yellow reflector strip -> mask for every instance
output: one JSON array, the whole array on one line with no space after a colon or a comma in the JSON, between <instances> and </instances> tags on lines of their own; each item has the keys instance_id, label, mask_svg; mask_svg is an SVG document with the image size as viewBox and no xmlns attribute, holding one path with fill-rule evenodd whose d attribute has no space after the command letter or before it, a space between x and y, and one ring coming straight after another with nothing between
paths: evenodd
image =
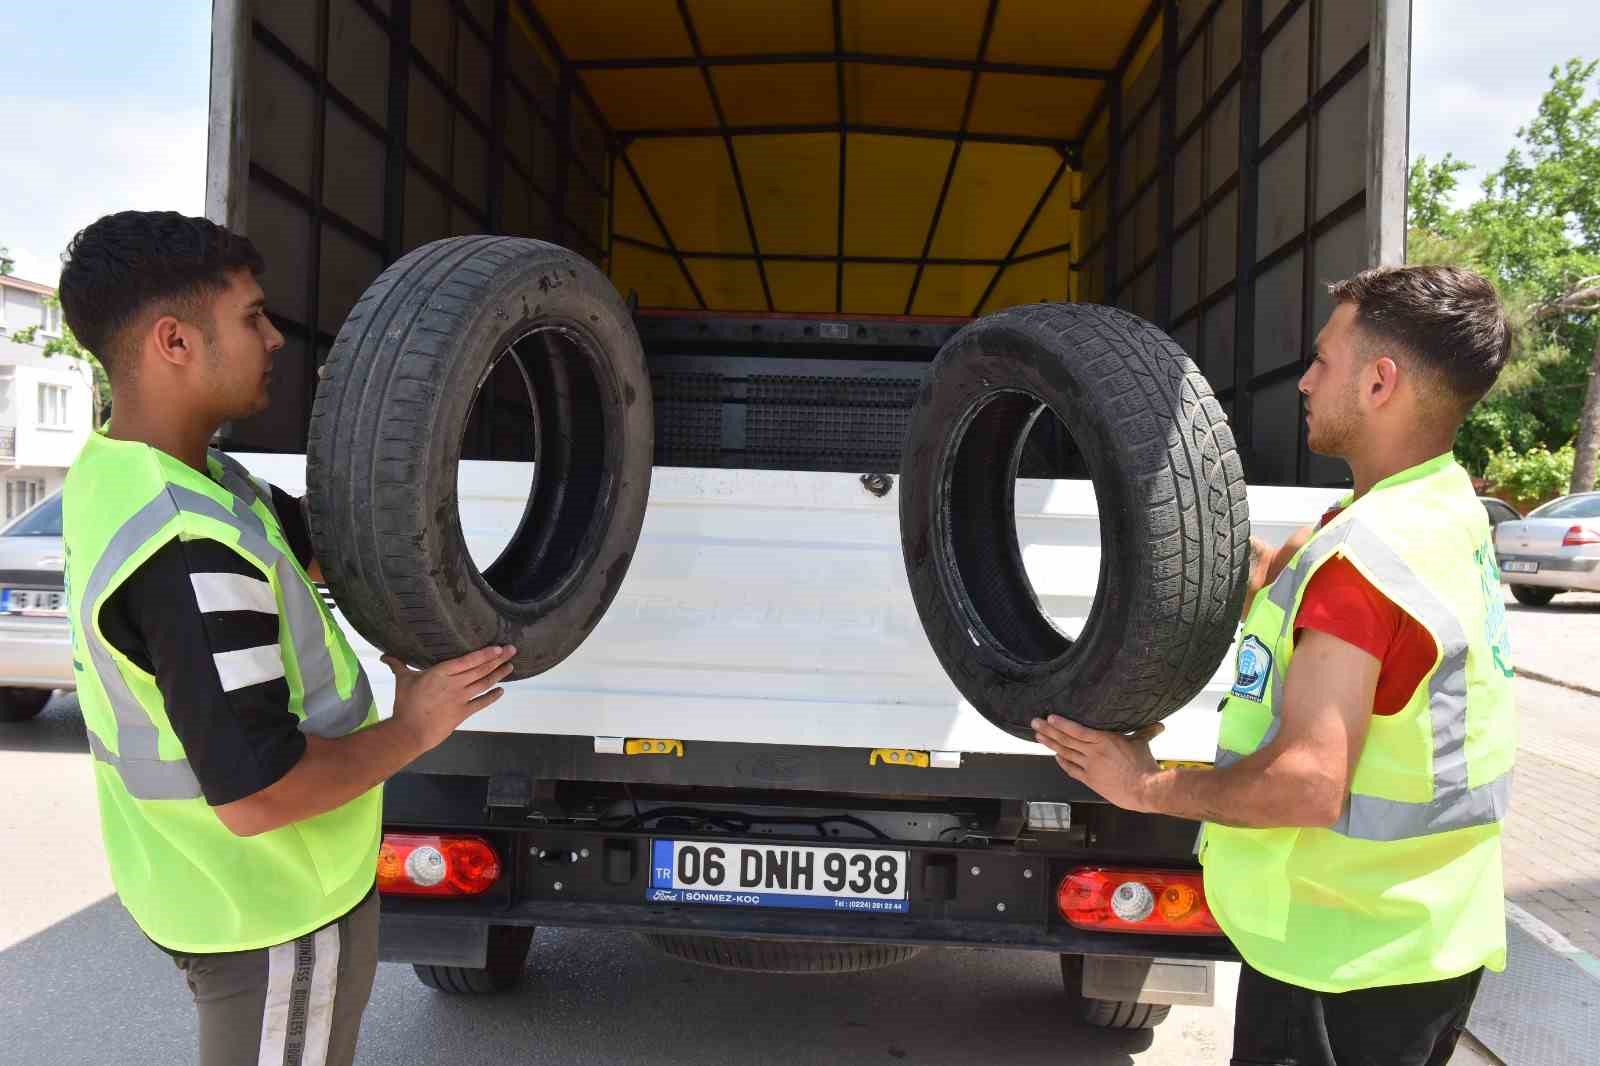
<instances>
[{"instance_id":1,"label":"yellow reflector strip","mask_svg":"<svg viewBox=\"0 0 1600 1066\"><path fill-rule=\"evenodd\" d=\"M1205 761L1185 760L1158 760L1158 766L1163 769L1175 769L1180 768L1187 769L1208 770L1213 769L1213 764Z\"/></svg>"},{"instance_id":2,"label":"yellow reflector strip","mask_svg":"<svg viewBox=\"0 0 1600 1066\"><path fill-rule=\"evenodd\" d=\"M667 739L640 739L627 739L624 746L624 753L629 756L642 755L671 755L679 758L683 757L684 751L683 741Z\"/></svg>"},{"instance_id":3,"label":"yellow reflector strip","mask_svg":"<svg viewBox=\"0 0 1600 1066\"><path fill-rule=\"evenodd\" d=\"M929 767L930 759L928 752L910 749L879 748L871 751L868 764L875 766L880 764L921 767Z\"/></svg>"}]
</instances>

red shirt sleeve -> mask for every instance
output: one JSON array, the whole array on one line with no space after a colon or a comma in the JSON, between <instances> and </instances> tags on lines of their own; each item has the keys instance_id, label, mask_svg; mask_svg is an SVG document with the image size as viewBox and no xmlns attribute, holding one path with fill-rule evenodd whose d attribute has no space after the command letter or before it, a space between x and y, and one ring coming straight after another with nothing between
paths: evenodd
<instances>
[{"instance_id":1,"label":"red shirt sleeve","mask_svg":"<svg viewBox=\"0 0 1600 1066\"><path fill-rule=\"evenodd\" d=\"M1374 587L1351 562L1337 555L1319 568L1304 593L1295 621L1296 640L1301 630L1310 629L1332 635L1372 655L1381 662L1373 710L1376 715L1392 715L1404 708L1433 665L1438 653L1432 637L1424 627Z\"/></svg>"}]
</instances>

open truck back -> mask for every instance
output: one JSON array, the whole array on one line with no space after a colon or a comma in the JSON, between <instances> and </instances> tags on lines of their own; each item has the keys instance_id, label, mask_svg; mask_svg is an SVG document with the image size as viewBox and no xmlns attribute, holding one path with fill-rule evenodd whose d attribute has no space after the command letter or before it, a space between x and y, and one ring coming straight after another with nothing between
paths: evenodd
<instances>
[{"instance_id":1,"label":"open truck back","mask_svg":"<svg viewBox=\"0 0 1600 1066\"><path fill-rule=\"evenodd\" d=\"M899 555L895 474L911 409L938 348L970 317L1040 300L1114 303L1163 326L1194 359L1229 413L1251 484L1252 521L1269 540L1314 517L1341 470L1306 450L1294 381L1328 305L1323 283L1402 255L1410 6L1405 0L1235 0L1067 5L1023 0L726 3L719 0L330 0L276 3L215 0L208 213L254 239L266 256L269 309L289 343L276 359L272 408L226 433L257 473L297 489L318 373L351 306L385 266L427 241L470 232L532 236L570 247L598 265L633 306L654 396L655 473L638 548L615 599L585 643L555 671L511 685L504 699L386 787L389 830L485 841L500 870L482 893L465 897L389 896L384 905L384 957L412 962L434 987L479 991L518 974L532 924L637 928L684 957L755 968L823 968L891 961L920 944L973 944L1059 951L1083 1004L1144 1001L1103 1021L1151 1025L1154 1004L1204 997L1205 971L1177 962L1130 968L1106 960L1223 958L1221 938L1180 934L1166 907L1070 911L1065 896L1102 884L1189 885L1195 824L1119 812L1064 776L1041 748L991 726L948 681L921 631ZM1040 608L1073 634L1094 602L1103 543L1092 489L1047 435L1034 443L1014 488L1017 541ZM484 383L462 441L458 504L469 549L485 568L517 526L529 490L528 397L497 377ZM1158 757L1209 761L1222 676L1167 722ZM388 706L388 673L362 643L380 708Z\"/></svg>"}]
</instances>

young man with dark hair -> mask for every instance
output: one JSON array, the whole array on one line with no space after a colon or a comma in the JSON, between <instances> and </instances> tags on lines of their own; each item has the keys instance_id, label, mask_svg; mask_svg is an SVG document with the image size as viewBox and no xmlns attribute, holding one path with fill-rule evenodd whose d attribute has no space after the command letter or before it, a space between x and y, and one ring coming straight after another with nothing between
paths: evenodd
<instances>
[{"instance_id":1,"label":"young man with dark hair","mask_svg":"<svg viewBox=\"0 0 1600 1066\"><path fill-rule=\"evenodd\" d=\"M1485 968L1504 969L1505 952L1500 823L1508 804L1515 733L1505 615L1487 520L1468 477L1450 456L1455 435L1467 411L1491 387L1509 355L1511 332L1492 285L1477 274L1441 266L1373 269L1330 287L1336 303L1301 382L1311 449L1349 462L1355 490L1281 552L1257 551L1234 685L1224 704L1215 769L1161 770L1143 739L1098 732L1052 716L1033 725L1065 771L1120 806L1205 821L1200 853L1210 908L1245 960L1239 986L1233 1062L1244 1064L1441 1066L1450 1059Z\"/></svg>"},{"instance_id":2,"label":"young man with dark hair","mask_svg":"<svg viewBox=\"0 0 1600 1066\"><path fill-rule=\"evenodd\" d=\"M397 680L393 715L381 722L360 662L311 583L317 570L300 501L250 476L237 462L207 446L223 423L260 413L268 404L273 354L284 342L264 311L261 256L249 241L206 220L167 212L122 212L97 220L72 240L58 290L67 322L107 371L113 393L111 424L88 440L66 479L64 521L75 674L91 750L106 850L118 895L141 929L184 970L198 1009L201 1066L349 1064L376 967L376 860L381 828L380 784L499 696L513 649L492 647L420 672L385 657Z\"/></svg>"}]
</instances>

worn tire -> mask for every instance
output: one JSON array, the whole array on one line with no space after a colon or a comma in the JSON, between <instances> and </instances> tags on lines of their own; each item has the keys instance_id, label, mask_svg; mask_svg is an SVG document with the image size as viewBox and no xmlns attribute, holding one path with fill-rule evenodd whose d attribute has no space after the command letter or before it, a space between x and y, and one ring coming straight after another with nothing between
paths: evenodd
<instances>
[{"instance_id":1,"label":"worn tire","mask_svg":"<svg viewBox=\"0 0 1600 1066\"><path fill-rule=\"evenodd\" d=\"M352 624L375 645L414 664L432 664L494 643L516 646L513 679L539 674L570 654L596 625L616 593L635 549L648 494L653 450L652 395L639 340L624 303L604 276L581 256L548 243L517 238L470 236L437 241L412 251L385 270L352 309L322 370L310 424L307 475L311 536L333 597ZM494 563L479 571L468 554L457 507L456 482L463 433L477 393L501 353L513 353L530 383L537 445L535 486L516 534Z\"/></svg>"},{"instance_id":2,"label":"worn tire","mask_svg":"<svg viewBox=\"0 0 1600 1066\"><path fill-rule=\"evenodd\" d=\"M645 933L644 940L671 957L709 967L732 971L783 974L844 974L878 969L907 961L924 951L920 946L885 944L759 940L675 934Z\"/></svg>"},{"instance_id":3,"label":"worn tire","mask_svg":"<svg viewBox=\"0 0 1600 1066\"><path fill-rule=\"evenodd\" d=\"M1538 586L1533 586L1518 584L1511 584L1510 588L1513 596L1518 602L1526 606L1541 607L1548 605L1557 594L1559 590Z\"/></svg>"},{"instance_id":4,"label":"worn tire","mask_svg":"<svg viewBox=\"0 0 1600 1066\"><path fill-rule=\"evenodd\" d=\"M423 984L437 991L452 994L491 994L507 991L520 982L526 971L526 963L535 928L531 926L490 926L486 966L482 968L422 965L413 965L414 973Z\"/></svg>"},{"instance_id":5,"label":"worn tire","mask_svg":"<svg viewBox=\"0 0 1600 1066\"><path fill-rule=\"evenodd\" d=\"M1083 956L1074 954L1061 954L1060 959L1064 990L1072 1007L1075 1018L1083 1024L1110 1030L1151 1029L1165 1021L1170 1013L1171 1005L1109 1000L1087 997L1082 994Z\"/></svg>"},{"instance_id":6,"label":"worn tire","mask_svg":"<svg viewBox=\"0 0 1600 1066\"><path fill-rule=\"evenodd\" d=\"M1017 736L1031 738L1030 719L1052 712L1101 729L1129 730L1163 718L1193 698L1210 679L1231 644L1246 588L1249 522L1243 471L1225 415L1196 367L1164 332L1129 313L1096 305L1049 304L1014 308L979 320L960 331L939 353L913 409L901 466L900 524L909 584L928 640L956 687L991 722ZM1098 590L1079 639L1067 639L1044 615L1023 568L1013 512L1015 472L1034 420L1047 407L1070 431L1092 478L1100 516L1101 557Z\"/></svg>"},{"instance_id":7,"label":"worn tire","mask_svg":"<svg viewBox=\"0 0 1600 1066\"><path fill-rule=\"evenodd\" d=\"M52 690L44 689L13 687L0 687L0 723L13 723L31 720L43 711L49 702L53 694Z\"/></svg>"}]
</instances>

